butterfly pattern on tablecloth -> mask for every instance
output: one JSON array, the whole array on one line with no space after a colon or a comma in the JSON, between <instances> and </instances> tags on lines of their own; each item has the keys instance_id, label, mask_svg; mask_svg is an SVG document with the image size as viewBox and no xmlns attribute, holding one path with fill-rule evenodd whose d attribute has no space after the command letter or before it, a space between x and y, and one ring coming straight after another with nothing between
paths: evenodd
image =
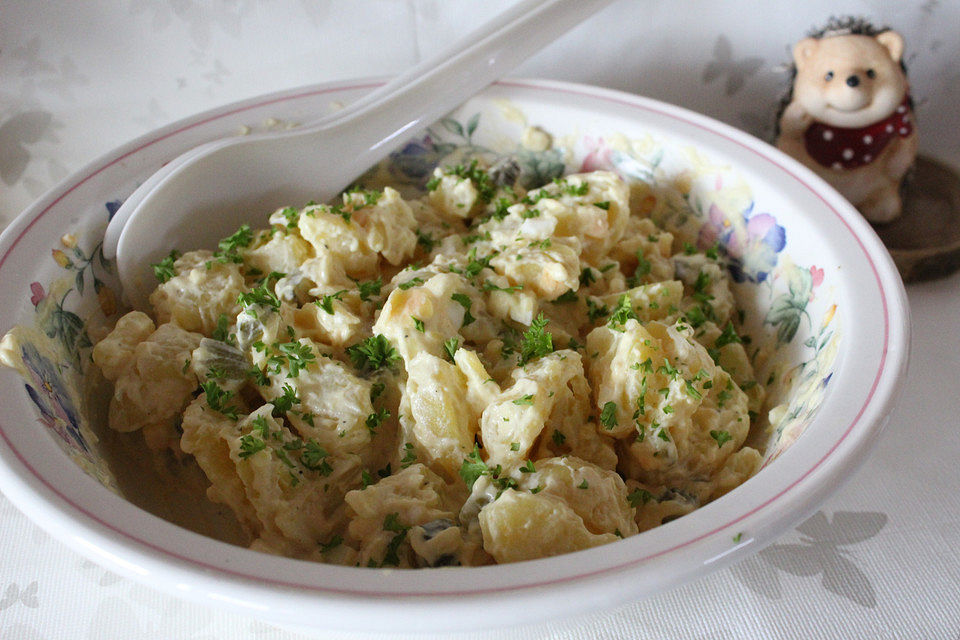
<instances>
[{"instance_id":1,"label":"butterfly pattern on tablecloth","mask_svg":"<svg viewBox=\"0 0 960 640\"><path fill-rule=\"evenodd\" d=\"M19 603L26 607L33 608L39 607L38 592L38 582L35 580L22 588L16 583L11 583L7 585L0 600L0 611L3 611Z\"/></svg>"},{"instance_id":2,"label":"butterfly pattern on tablecloth","mask_svg":"<svg viewBox=\"0 0 960 640\"><path fill-rule=\"evenodd\" d=\"M32 155L29 147L41 140L51 125L53 117L50 112L39 110L31 110L18 113L0 123L0 178L6 185L11 186L20 180L31 160Z\"/></svg>"},{"instance_id":3,"label":"butterfly pattern on tablecloth","mask_svg":"<svg viewBox=\"0 0 960 640\"><path fill-rule=\"evenodd\" d=\"M726 35L720 35L717 39L713 51L713 60L709 61L705 67L702 76L702 82L710 83L726 75L725 92L726 96L732 96L741 90L745 84L747 79L757 73L764 63L764 59L756 56L750 56L740 59L734 59L732 44Z\"/></svg>"},{"instance_id":4,"label":"butterfly pattern on tablecloth","mask_svg":"<svg viewBox=\"0 0 960 640\"><path fill-rule=\"evenodd\" d=\"M782 599L784 594L780 578L780 571L802 578L820 577L820 584L828 591L867 608L875 608L877 604L876 591L870 576L857 566L855 553L850 547L864 542L877 535L887 523L887 515L880 512L856 512L836 511L830 521L823 511L819 511L795 529L802 535L797 543L776 543L731 569L738 580L753 591L771 599Z\"/></svg>"}]
</instances>

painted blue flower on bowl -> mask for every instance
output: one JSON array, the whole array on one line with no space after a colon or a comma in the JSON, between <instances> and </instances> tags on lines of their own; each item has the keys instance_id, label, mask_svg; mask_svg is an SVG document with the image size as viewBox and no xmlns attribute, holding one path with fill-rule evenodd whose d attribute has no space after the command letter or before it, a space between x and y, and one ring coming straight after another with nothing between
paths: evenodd
<instances>
[{"instance_id":1,"label":"painted blue flower on bowl","mask_svg":"<svg viewBox=\"0 0 960 640\"><path fill-rule=\"evenodd\" d=\"M432 172L442 159L453 151L454 145L447 143L437 142L434 137L429 134L409 142L397 151L390 154L389 168L392 174L409 182L418 183L425 182Z\"/></svg>"},{"instance_id":2,"label":"painted blue flower on bowl","mask_svg":"<svg viewBox=\"0 0 960 640\"><path fill-rule=\"evenodd\" d=\"M753 201L740 215L729 216L714 203L709 208L707 219L701 229L698 244L702 247L709 247L718 242L730 259L730 273L737 282L748 280L759 283L765 281L777 263L779 254L786 245L785 228L778 224L776 218L768 213L755 213Z\"/></svg>"},{"instance_id":3,"label":"painted blue flower on bowl","mask_svg":"<svg viewBox=\"0 0 960 640\"><path fill-rule=\"evenodd\" d=\"M42 355L33 344L24 343L21 349L22 361L29 374L30 382L25 385L27 393L38 409L40 421L58 434L68 445L75 446L85 452L89 452L89 448L81 433L77 410L71 400L71 396L59 370L50 360Z\"/></svg>"}]
</instances>

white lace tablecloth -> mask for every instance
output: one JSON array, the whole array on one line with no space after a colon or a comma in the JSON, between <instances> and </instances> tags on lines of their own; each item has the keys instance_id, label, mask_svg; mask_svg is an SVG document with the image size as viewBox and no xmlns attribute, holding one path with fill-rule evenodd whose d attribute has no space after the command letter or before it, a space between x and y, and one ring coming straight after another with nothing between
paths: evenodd
<instances>
[{"instance_id":1,"label":"white lace tablecloth","mask_svg":"<svg viewBox=\"0 0 960 640\"><path fill-rule=\"evenodd\" d=\"M135 136L196 111L265 92L321 81L395 73L418 61L511 4L513 0L230 0L0 0L0 225L5 225L43 192L93 158ZM631 606L521 631L530 639L671 638L719 639L814 638L960 639L960 377L960 276L907 288L913 317L912 360L903 398L877 448L864 467L811 518L766 549L739 564ZM906 37L908 64L924 153L960 162L960 2L948 0L897 3L861 0L811 0L801 3L736 0L620 0L527 62L515 75L564 79L624 90L678 103L769 139L792 43L834 14L858 14L899 29ZM0 496L0 638L15 640L257 639L286 640L306 638L248 618L179 600L118 577L62 546ZM521 638L520 630L483 633L482 638ZM315 638L358 637L330 632Z\"/></svg>"}]
</instances>

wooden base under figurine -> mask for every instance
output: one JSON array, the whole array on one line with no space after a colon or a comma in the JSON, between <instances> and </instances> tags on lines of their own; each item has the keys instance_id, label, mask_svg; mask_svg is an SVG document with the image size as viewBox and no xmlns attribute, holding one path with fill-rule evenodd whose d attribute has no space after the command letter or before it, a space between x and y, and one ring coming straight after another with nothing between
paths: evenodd
<instances>
[{"instance_id":1,"label":"wooden base under figurine","mask_svg":"<svg viewBox=\"0 0 960 640\"><path fill-rule=\"evenodd\" d=\"M953 168L931 158L920 156L916 161L912 176L904 185L902 214L892 222L873 226L891 254L905 282L915 282L944 277L960 269L960 177Z\"/></svg>"}]
</instances>

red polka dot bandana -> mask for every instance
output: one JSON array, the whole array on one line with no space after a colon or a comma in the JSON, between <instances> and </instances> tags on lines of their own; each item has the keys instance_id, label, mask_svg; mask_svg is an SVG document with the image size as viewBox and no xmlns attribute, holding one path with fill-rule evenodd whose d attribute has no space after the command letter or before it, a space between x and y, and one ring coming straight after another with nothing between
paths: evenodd
<instances>
[{"instance_id":1,"label":"red polka dot bandana","mask_svg":"<svg viewBox=\"0 0 960 640\"><path fill-rule=\"evenodd\" d=\"M896 136L906 137L912 133L913 129L909 104L909 97L905 97L903 103L887 118L863 128L842 128L815 122L805 132L805 147L808 154L821 165L838 170L852 169L871 163Z\"/></svg>"}]
</instances>

